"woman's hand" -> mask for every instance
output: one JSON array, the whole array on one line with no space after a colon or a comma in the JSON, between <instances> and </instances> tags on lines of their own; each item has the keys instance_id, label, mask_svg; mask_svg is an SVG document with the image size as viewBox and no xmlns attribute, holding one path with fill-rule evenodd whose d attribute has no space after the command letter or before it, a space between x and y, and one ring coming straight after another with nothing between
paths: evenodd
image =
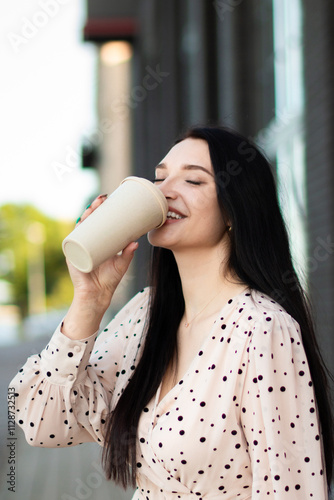
<instances>
[{"instance_id":1,"label":"woman's hand","mask_svg":"<svg viewBox=\"0 0 334 500\"><path fill-rule=\"evenodd\" d=\"M105 299L110 302L111 298L118 285L128 268L132 260L134 253L138 246L138 242L131 242L122 252L122 254L110 258L90 273L84 273L78 270L67 260L67 264L74 287L74 293L86 299L90 297L95 297L97 301ZM80 224L107 199L107 195L100 195L87 207L82 216L78 221L76 225Z\"/></svg>"}]
</instances>

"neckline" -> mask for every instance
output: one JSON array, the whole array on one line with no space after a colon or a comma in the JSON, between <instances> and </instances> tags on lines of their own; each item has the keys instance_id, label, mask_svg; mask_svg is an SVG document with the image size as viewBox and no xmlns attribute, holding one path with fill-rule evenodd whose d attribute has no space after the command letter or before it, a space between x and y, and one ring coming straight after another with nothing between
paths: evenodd
<instances>
[{"instance_id":1,"label":"neckline","mask_svg":"<svg viewBox=\"0 0 334 500\"><path fill-rule=\"evenodd\" d=\"M231 308L234 302L235 304L235 300L244 295L251 292L251 288L247 286L245 289L234 296L230 297L227 301L222 307L217 315L217 318L212 325L208 334L203 341L200 347L198 352L199 352L203 351L208 341L209 340L218 320L225 312L229 305ZM181 386L180 382L184 380L190 372L198 357L198 353L197 353L192 360L189 365L187 369L183 375L169 391L165 394L163 398L159 401L162 385L162 380L160 383L156 395L154 405L154 409L157 410L162 404L174 391L176 387ZM154 411L154 415L157 413Z\"/></svg>"}]
</instances>

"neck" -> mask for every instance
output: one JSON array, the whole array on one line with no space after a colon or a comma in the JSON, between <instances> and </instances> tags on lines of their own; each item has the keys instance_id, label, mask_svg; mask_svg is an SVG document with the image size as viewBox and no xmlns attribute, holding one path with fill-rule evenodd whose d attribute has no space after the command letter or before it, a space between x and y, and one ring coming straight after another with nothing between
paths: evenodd
<instances>
[{"instance_id":1,"label":"neck","mask_svg":"<svg viewBox=\"0 0 334 500\"><path fill-rule=\"evenodd\" d=\"M228 272L226 268L227 254L221 249L214 248L214 249L197 250L182 253L174 252L181 280L185 304L185 317L186 321L191 321L193 317L201 311L206 304L208 304L207 312L213 309L225 299L241 291L245 286Z\"/></svg>"}]
</instances>

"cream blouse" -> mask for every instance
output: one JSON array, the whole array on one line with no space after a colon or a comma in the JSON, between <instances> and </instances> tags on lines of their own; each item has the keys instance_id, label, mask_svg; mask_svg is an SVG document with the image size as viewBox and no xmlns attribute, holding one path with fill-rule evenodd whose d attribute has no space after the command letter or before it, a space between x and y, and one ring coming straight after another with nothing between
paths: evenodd
<instances>
[{"instance_id":1,"label":"cream blouse","mask_svg":"<svg viewBox=\"0 0 334 500\"><path fill-rule=\"evenodd\" d=\"M137 487L132 500L217 499L262 500L266 499L285 500L327 500L326 485L318 418L311 378L297 323L279 304L257 291L244 291L225 304L185 375L158 404L160 388L142 413L137 433ZM100 335L77 341L67 338L58 328L42 353L30 357L11 383L16 389L17 422L24 430L28 443L34 446L55 447L73 446L83 442L96 441L103 445L103 428L109 408L113 409L139 360L144 341L146 316L149 290L145 289L134 297L115 317Z\"/></svg>"}]
</instances>

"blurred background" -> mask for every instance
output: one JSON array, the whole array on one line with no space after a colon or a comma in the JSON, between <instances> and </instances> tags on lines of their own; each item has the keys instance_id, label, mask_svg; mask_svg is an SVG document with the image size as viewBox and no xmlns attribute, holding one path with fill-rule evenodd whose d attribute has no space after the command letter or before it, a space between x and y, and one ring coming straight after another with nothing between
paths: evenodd
<instances>
[{"instance_id":1,"label":"blurred background","mask_svg":"<svg viewBox=\"0 0 334 500\"><path fill-rule=\"evenodd\" d=\"M334 212L333 208L334 106L334 64L333 60L334 4L328 0L244 0L32 0L18 0L0 6L1 59L0 100L1 111L0 256L0 384L1 395L0 436L1 498L44 500L86 498L123 500L132 497L103 480L97 446L89 444L68 450L33 449L26 444L20 430L16 431L17 492L7 491L8 449L7 385L28 356L42 349L71 302L72 290L60 244L85 208L98 194L112 192L123 178L130 175L152 178L154 167L166 153L176 137L190 125L218 123L232 127L253 140L264 150L275 168L282 207L289 228L295 265L313 301L322 352L329 367L333 369L334 351ZM145 236L105 321L133 294L146 284L149 249Z\"/></svg>"}]
</instances>

